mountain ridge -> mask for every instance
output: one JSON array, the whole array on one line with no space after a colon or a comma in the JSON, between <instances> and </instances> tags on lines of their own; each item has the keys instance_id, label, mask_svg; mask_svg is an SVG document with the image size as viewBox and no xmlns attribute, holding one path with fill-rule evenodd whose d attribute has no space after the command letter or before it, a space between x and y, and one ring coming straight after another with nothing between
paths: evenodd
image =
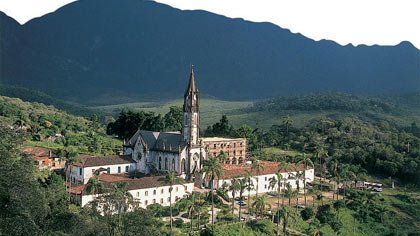
<instances>
[{"instance_id":1,"label":"mountain ridge","mask_svg":"<svg viewBox=\"0 0 420 236\"><path fill-rule=\"evenodd\" d=\"M186 85L189 65L193 63L196 67L199 87L202 93L225 99L250 99L288 94L331 90L343 92L377 94L394 90L410 91L418 87L420 53L410 42L403 42L395 46L342 46L331 40L314 40L271 23L255 23L236 18L234 19L200 10L196 11L182 11L163 4L130 0L117 1L113 0L98 1L94 0L73 2L56 11L30 21L21 26L20 32L14 32L1 41L7 45L0 55L3 59L1 79L7 84L36 88L52 95L79 102L93 97L125 94L134 100L150 97L179 97ZM12 54L15 48L23 48L19 55Z\"/></svg>"}]
</instances>

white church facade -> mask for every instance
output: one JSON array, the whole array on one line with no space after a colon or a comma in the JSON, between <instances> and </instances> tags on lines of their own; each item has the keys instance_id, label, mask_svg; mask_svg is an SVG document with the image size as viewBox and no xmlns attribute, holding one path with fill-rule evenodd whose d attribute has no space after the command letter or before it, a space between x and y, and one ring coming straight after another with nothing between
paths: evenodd
<instances>
[{"instance_id":1,"label":"white church facade","mask_svg":"<svg viewBox=\"0 0 420 236\"><path fill-rule=\"evenodd\" d=\"M130 155L137 164L137 170L142 173L147 174L154 172L174 171L176 173L187 179L192 180L196 174L200 172L201 161L207 158L206 150L199 137L199 93L195 81L194 69L192 65L188 86L184 94L183 117L183 127L181 132L177 131L171 132L155 132L138 130L125 144L123 150L124 155Z\"/></svg>"}]
</instances>

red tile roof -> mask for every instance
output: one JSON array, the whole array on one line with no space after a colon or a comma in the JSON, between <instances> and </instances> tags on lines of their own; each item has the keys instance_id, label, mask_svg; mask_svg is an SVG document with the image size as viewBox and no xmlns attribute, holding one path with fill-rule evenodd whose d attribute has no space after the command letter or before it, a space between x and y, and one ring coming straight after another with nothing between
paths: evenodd
<instances>
[{"instance_id":1,"label":"red tile roof","mask_svg":"<svg viewBox=\"0 0 420 236\"><path fill-rule=\"evenodd\" d=\"M27 147L22 150L23 153L29 155L36 157L49 157L51 151L52 157L56 157L54 150L42 147Z\"/></svg>"},{"instance_id":2,"label":"red tile roof","mask_svg":"<svg viewBox=\"0 0 420 236\"><path fill-rule=\"evenodd\" d=\"M119 155L99 156L95 156L83 154L79 155L80 162L73 162L73 165L81 167L89 167L102 166L113 165L126 164L135 163L135 161L129 156Z\"/></svg>"},{"instance_id":3,"label":"red tile roof","mask_svg":"<svg viewBox=\"0 0 420 236\"><path fill-rule=\"evenodd\" d=\"M127 185L127 190L135 190L140 189L153 188L163 186L170 186L163 181L164 177L165 176L155 176L136 178L131 178L126 174L102 174L98 176L99 180L105 185L105 188L111 188L111 184L117 182L125 182L129 185ZM82 190L84 190L84 186L87 186L85 185L81 185L83 186ZM79 188L76 189L79 190Z\"/></svg>"},{"instance_id":4,"label":"red tile roof","mask_svg":"<svg viewBox=\"0 0 420 236\"><path fill-rule=\"evenodd\" d=\"M236 177L243 177L245 176L247 171L251 172L253 176L257 175L256 171L252 170L252 165L250 164L233 165L225 164L221 164L222 171L223 171L222 175L219 179L230 179ZM277 173L279 163L277 162L264 161L260 161L264 167L264 169L258 174L263 175L273 174ZM304 165L300 165L296 167L298 171L300 171L304 170ZM294 171L295 169L295 165L291 163L291 170ZM283 170L282 172L284 173L289 171Z\"/></svg>"}]
</instances>

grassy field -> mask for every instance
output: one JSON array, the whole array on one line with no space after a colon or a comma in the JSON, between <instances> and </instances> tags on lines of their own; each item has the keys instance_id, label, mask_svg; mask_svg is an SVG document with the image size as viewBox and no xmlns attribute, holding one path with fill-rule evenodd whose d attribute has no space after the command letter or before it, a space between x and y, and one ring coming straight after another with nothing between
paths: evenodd
<instances>
[{"instance_id":1,"label":"grassy field","mask_svg":"<svg viewBox=\"0 0 420 236\"><path fill-rule=\"evenodd\" d=\"M254 101L226 101L206 98L200 100L200 113L201 129L205 129L207 126L211 125L220 120L222 115L227 115L229 122L237 128L243 124L249 125L252 127L258 127L266 129L274 125L282 125L283 116L290 115L293 120L293 126L300 127L315 120L322 118L353 117L357 116L362 118L367 121L373 121L377 122L386 120L401 126L410 126L412 122L420 123L420 110L413 109L403 114L380 113L372 112L360 112L336 111L332 110L326 111L299 111L293 110L271 111L254 111L258 109L247 109L253 106ZM164 114L168 112L170 106L182 106L183 100L179 99L162 102L143 102L127 103L112 105L89 107L95 110L101 111L107 114L112 114L115 116L124 108L136 110L150 111L155 113Z\"/></svg>"}]
</instances>

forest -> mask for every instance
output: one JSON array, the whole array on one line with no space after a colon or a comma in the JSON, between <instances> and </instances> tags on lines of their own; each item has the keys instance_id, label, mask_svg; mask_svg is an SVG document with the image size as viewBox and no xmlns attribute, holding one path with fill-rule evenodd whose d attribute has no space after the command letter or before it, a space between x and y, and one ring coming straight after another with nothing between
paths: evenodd
<instances>
[{"instance_id":1,"label":"forest","mask_svg":"<svg viewBox=\"0 0 420 236\"><path fill-rule=\"evenodd\" d=\"M416 235L420 230L420 196L419 192L420 178L420 129L414 121L408 127L386 119L374 121L358 115L333 117L315 118L301 126L295 126L293 113L281 117L282 125L274 125L267 129L247 125L233 126L225 114L220 120L202 130L201 136L243 137L248 139L248 147L251 157L257 160L268 160L282 162L298 162L309 159L314 165L316 175L329 179L314 185L306 194L314 200L302 209L287 204L269 211L266 203L271 198L282 198L286 202L303 196L293 191L286 191L273 197L264 195L252 199L255 212L249 211L260 219L243 222L231 211L235 204L223 203L222 199L226 198L225 190L237 188L229 185L218 189L214 204L219 209L218 224L209 224L209 210L212 204L211 195L196 193L175 203L171 209L154 204L145 209L137 208L133 211L124 210L124 205L131 199L123 185L112 186L107 204L122 206L120 214L99 215L94 203L82 208L71 203L60 172L41 172L36 169L31 159L21 153L21 148L27 146L42 146L62 151L62 159L71 160L81 153L101 155L115 153L122 145L122 139L130 137L138 128L158 131L181 130L182 108L174 106L164 115L148 112L123 109L115 119L111 119L105 124L95 115L79 117L39 103L26 102L16 98L0 97L0 198L0 235L137 235L140 231L147 235L200 235L272 235L279 232L289 235ZM377 181L384 184L384 193L373 193L349 187L342 192L333 192L333 184L353 180ZM191 219L190 223L175 218L173 232L164 218L179 214ZM319 191L333 193L333 198L323 198ZM391 112L402 107L382 106L392 108L388 111L382 108L379 112ZM295 108L302 102L296 101ZM336 110L342 105L334 105Z\"/></svg>"}]
</instances>

